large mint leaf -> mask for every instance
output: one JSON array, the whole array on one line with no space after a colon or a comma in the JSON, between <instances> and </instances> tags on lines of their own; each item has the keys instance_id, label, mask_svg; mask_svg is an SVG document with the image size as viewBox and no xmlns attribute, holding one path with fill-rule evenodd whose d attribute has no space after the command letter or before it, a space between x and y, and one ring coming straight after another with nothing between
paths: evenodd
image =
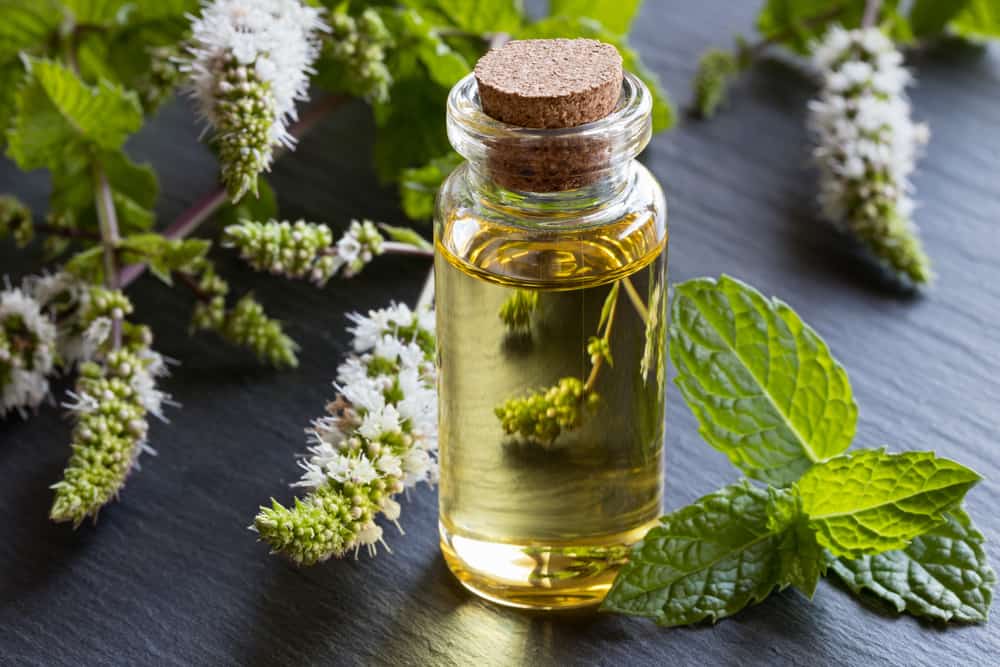
<instances>
[{"instance_id":1,"label":"large mint leaf","mask_svg":"<svg viewBox=\"0 0 1000 667\"><path fill-rule=\"evenodd\" d=\"M378 175L384 181L396 180L403 169L428 162L432 158L443 155L450 150L444 121L447 90L434 84L422 77L395 80L390 93L391 102L375 105L375 117L378 128L375 147L375 162Z\"/></svg>"},{"instance_id":2,"label":"large mint leaf","mask_svg":"<svg viewBox=\"0 0 1000 667\"><path fill-rule=\"evenodd\" d=\"M589 18L566 16L554 16L531 24L515 35L519 39L570 38L582 37L600 40L615 45L622 57L624 68L634 74L645 83L651 94L653 103L652 116L652 131L657 132L671 128L675 121L674 110L658 76L643 64L638 53L629 46L624 36L609 30L599 22Z\"/></svg>"},{"instance_id":3,"label":"large mint leaf","mask_svg":"<svg viewBox=\"0 0 1000 667\"><path fill-rule=\"evenodd\" d=\"M983 41L1000 38L1000 4L993 0L969 0L964 9L950 24L951 28L960 35L970 39Z\"/></svg>"},{"instance_id":4,"label":"large mint leaf","mask_svg":"<svg viewBox=\"0 0 1000 667\"><path fill-rule=\"evenodd\" d=\"M851 560L838 558L830 566L852 591L858 594L871 594L891 604L896 610L943 621L986 622L997 577L987 559L983 536L973 525L969 516L962 509L953 509L946 516L945 523L912 541L907 548Z\"/></svg>"},{"instance_id":5,"label":"large mint leaf","mask_svg":"<svg viewBox=\"0 0 1000 667\"><path fill-rule=\"evenodd\" d=\"M120 148L126 137L142 125L142 110L136 95L104 81L95 87L88 86L65 66L48 60L29 59L29 79L22 85L15 99L15 114L12 127L8 131L8 154L25 170L44 167L57 168L66 157L95 148L114 151Z\"/></svg>"},{"instance_id":6,"label":"large mint leaf","mask_svg":"<svg viewBox=\"0 0 1000 667\"><path fill-rule=\"evenodd\" d=\"M627 564L622 568L602 606L603 610L649 617L666 626L686 625L706 619L717 620L731 615L752 603L762 600L776 588L781 587L784 522L768 521L769 492L744 483L737 483L705 496L694 503L661 518L661 524L651 529L642 541L634 546Z\"/></svg>"},{"instance_id":7,"label":"large mint leaf","mask_svg":"<svg viewBox=\"0 0 1000 667\"><path fill-rule=\"evenodd\" d=\"M854 558L904 548L915 538L942 523L946 512L958 507L968 490L982 478L977 473L951 460L937 457L933 452L910 452L890 454L882 450L860 450L811 467L794 486L819 543L838 557Z\"/></svg>"},{"instance_id":8,"label":"large mint leaf","mask_svg":"<svg viewBox=\"0 0 1000 667\"><path fill-rule=\"evenodd\" d=\"M670 352L678 372L676 381L687 404L698 419L702 436L749 476L777 485L789 485L812 465L841 453L851 444L858 414L847 376L822 339L783 302L768 299L748 285L723 275L718 281L704 277L675 285L670 328Z\"/></svg>"},{"instance_id":9,"label":"large mint leaf","mask_svg":"<svg viewBox=\"0 0 1000 667\"><path fill-rule=\"evenodd\" d=\"M52 0L0 0L0 62L12 60L20 51L43 45L58 29L62 20L61 11L57 3Z\"/></svg>"},{"instance_id":10,"label":"large mint leaf","mask_svg":"<svg viewBox=\"0 0 1000 667\"><path fill-rule=\"evenodd\" d=\"M606 29L615 34L624 35L628 33L633 20L643 0L550 0L550 14L556 15L591 18L601 23Z\"/></svg>"}]
</instances>

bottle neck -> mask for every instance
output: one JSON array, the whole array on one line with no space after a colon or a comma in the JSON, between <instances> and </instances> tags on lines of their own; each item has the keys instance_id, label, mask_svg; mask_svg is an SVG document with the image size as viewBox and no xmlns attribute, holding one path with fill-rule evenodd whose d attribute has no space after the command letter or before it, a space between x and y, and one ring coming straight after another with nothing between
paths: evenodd
<instances>
[{"instance_id":1,"label":"bottle neck","mask_svg":"<svg viewBox=\"0 0 1000 667\"><path fill-rule=\"evenodd\" d=\"M513 211L530 216L566 213L577 214L610 206L626 196L628 189L636 176L636 164L634 159L592 175L591 182L576 188L555 191L537 192L506 187L495 178L488 164L482 161L471 161L465 173L469 190L476 193L483 205L498 210Z\"/></svg>"}]
</instances>

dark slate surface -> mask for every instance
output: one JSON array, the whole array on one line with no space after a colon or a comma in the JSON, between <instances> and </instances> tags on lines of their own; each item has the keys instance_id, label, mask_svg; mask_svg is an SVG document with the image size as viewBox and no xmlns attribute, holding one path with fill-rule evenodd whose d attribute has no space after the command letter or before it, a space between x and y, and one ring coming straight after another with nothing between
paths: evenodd
<instances>
[{"instance_id":1,"label":"dark slate surface","mask_svg":"<svg viewBox=\"0 0 1000 667\"><path fill-rule=\"evenodd\" d=\"M453 582L436 549L436 494L419 489L404 506L405 536L389 535L394 554L336 562L300 571L268 554L246 529L260 501L293 496L286 485L298 475L293 455L303 449L302 429L333 393L329 383L345 346L344 313L399 299L414 300L427 267L419 260L384 258L358 279L319 290L255 275L224 256L222 264L237 286L253 289L304 346L300 370L279 375L211 338L186 336L189 296L144 279L132 289L142 317L159 332L158 349L184 362L167 386L185 406L151 431L158 452L129 482L120 502L76 532L47 522L50 490L65 461L70 427L53 406L28 422L12 419L0 423L0 650L1 664L262 664L804 664L995 665L1000 645L997 627L938 628L861 607L841 589L824 582L811 604L791 590L716 626L664 631L645 621L601 615L549 616L514 612L479 602ZM940 278L933 290L918 298L899 294L858 261L851 246L816 220L814 176L808 168L804 108L813 86L799 71L779 62L763 63L737 87L733 108L710 124L688 123L653 142L645 157L668 191L671 209L671 278L728 272L788 301L824 335L849 371L861 408L858 444L935 450L979 469L987 478L969 497L969 509L989 538L992 560L1000 564L998 431L1000 396L1000 57L962 48L919 59L920 86L913 95L918 116L930 122L934 136L915 180L923 206L917 214ZM342 110L274 170L285 214L346 224L353 215L401 222L393 191L379 188L364 159L372 135L367 113L359 104ZM697 55L710 44L729 44L732 33L751 29L753 2L649 2L634 34L637 45L677 98L684 101ZM215 171L184 104L170 106L130 145L134 155L154 161L163 176L162 217L169 220L209 187ZM677 508L735 477L723 457L700 442L693 418L673 391L668 408L667 506ZM42 175L22 176L5 162L0 167L0 190L17 192L41 209L48 188ZM18 276L32 266L6 245L0 251L0 273Z\"/></svg>"}]
</instances>

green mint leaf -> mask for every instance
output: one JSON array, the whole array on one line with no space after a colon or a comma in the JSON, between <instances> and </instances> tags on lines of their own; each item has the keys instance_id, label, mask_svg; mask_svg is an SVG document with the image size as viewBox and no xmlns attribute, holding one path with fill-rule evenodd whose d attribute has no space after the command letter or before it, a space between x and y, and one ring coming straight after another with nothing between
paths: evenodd
<instances>
[{"instance_id":1,"label":"green mint leaf","mask_svg":"<svg viewBox=\"0 0 1000 667\"><path fill-rule=\"evenodd\" d=\"M435 0L438 6L454 23L459 28L474 33L514 32L520 28L523 20L523 12L521 0Z\"/></svg>"},{"instance_id":2,"label":"green mint leaf","mask_svg":"<svg viewBox=\"0 0 1000 667\"><path fill-rule=\"evenodd\" d=\"M433 218L436 193L446 177L463 161L462 157L453 151L444 156L433 159L424 166L405 169L402 173L399 185L399 190L403 211L410 218L414 220L425 220Z\"/></svg>"},{"instance_id":3,"label":"green mint leaf","mask_svg":"<svg viewBox=\"0 0 1000 667\"><path fill-rule=\"evenodd\" d=\"M158 185L155 171L147 164L134 164L122 151L104 151L95 156L103 166L111 188L121 231L125 233L149 230L156 221L152 210L158 194ZM61 164L52 169L52 193L50 199L50 211L59 214L68 214L75 218L80 226L96 230L99 228L94 205L93 175L90 166L89 156L85 154L74 154L66 157Z\"/></svg>"},{"instance_id":4,"label":"green mint leaf","mask_svg":"<svg viewBox=\"0 0 1000 667\"><path fill-rule=\"evenodd\" d=\"M15 100L17 91L25 77L23 65L17 60L0 65L0 128L8 128L11 124L15 109ZM0 149L6 144L6 135L0 131Z\"/></svg>"},{"instance_id":5,"label":"green mint leaf","mask_svg":"<svg viewBox=\"0 0 1000 667\"><path fill-rule=\"evenodd\" d=\"M914 540L904 549L851 560L838 558L830 566L850 589L860 595L869 594L889 603L899 612L906 611L914 615L927 617L942 621L986 622L997 577L990 565L984 548L985 540L964 511L957 508L948 513L943 524Z\"/></svg>"},{"instance_id":6,"label":"green mint leaf","mask_svg":"<svg viewBox=\"0 0 1000 667\"><path fill-rule=\"evenodd\" d=\"M401 13L398 29L402 31L404 39L411 41L421 63L425 66L430 77L437 84L449 88L469 72L470 67L464 56L454 50L438 35L430 13L422 13L415 9Z\"/></svg>"},{"instance_id":7,"label":"green mint leaf","mask_svg":"<svg viewBox=\"0 0 1000 667\"><path fill-rule=\"evenodd\" d=\"M819 543L836 556L852 558L905 548L913 539L942 523L946 512L957 507L969 489L982 479L977 473L951 460L937 457L933 452L910 452L891 454L881 450L860 450L814 466L805 472L794 488Z\"/></svg>"},{"instance_id":8,"label":"green mint leaf","mask_svg":"<svg viewBox=\"0 0 1000 667\"><path fill-rule=\"evenodd\" d=\"M16 110L13 124L8 133L8 153L24 171L43 167L58 168L68 154L86 153L89 149L118 150L127 136L142 125L142 110L136 95L103 81L95 87L88 86L68 68L53 61L31 58L27 60L29 76L18 92L15 100Z\"/></svg>"},{"instance_id":9,"label":"green mint leaf","mask_svg":"<svg viewBox=\"0 0 1000 667\"><path fill-rule=\"evenodd\" d=\"M700 278L675 285L670 328L670 352L678 373L676 381L687 404L698 419L702 436L748 476L779 486L791 484L812 465L842 453L850 444L856 428L857 411L846 372L831 354L826 344L789 306L775 299L768 300L752 287L724 275L717 280Z\"/></svg>"},{"instance_id":10,"label":"green mint leaf","mask_svg":"<svg viewBox=\"0 0 1000 667\"><path fill-rule=\"evenodd\" d=\"M960 36L976 41L985 41L1000 38L1000 4L992 0L970 0L966 5L963 11L955 17L949 26Z\"/></svg>"},{"instance_id":11,"label":"green mint leaf","mask_svg":"<svg viewBox=\"0 0 1000 667\"><path fill-rule=\"evenodd\" d=\"M433 158L447 153L451 148L447 138L445 124L440 120L444 117L447 90L421 77L396 80L390 91L391 103L375 104L375 117L378 128L375 147L375 164L379 178L384 181L398 180L402 169L426 163Z\"/></svg>"},{"instance_id":12,"label":"green mint leaf","mask_svg":"<svg viewBox=\"0 0 1000 667\"><path fill-rule=\"evenodd\" d=\"M211 242L203 239L192 239L178 240L168 239L157 233L131 235L122 240L119 246L123 262L127 264L133 263L148 262L152 273L163 282L169 285L173 283L171 275L173 271L184 271L193 272L194 268L207 254L211 247Z\"/></svg>"},{"instance_id":13,"label":"green mint leaf","mask_svg":"<svg viewBox=\"0 0 1000 667\"><path fill-rule=\"evenodd\" d=\"M426 250L433 250L433 245L417 232L410 228L390 225L383 223L379 223L379 228L384 231L389 238L395 241Z\"/></svg>"},{"instance_id":14,"label":"green mint leaf","mask_svg":"<svg viewBox=\"0 0 1000 667\"><path fill-rule=\"evenodd\" d=\"M103 265L103 248L99 244L75 254L64 266L65 270L83 281L95 284L102 283L104 274Z\"/></svg>"},{"instance_id":15,"label":"green mint leaf","mask_svg":"<svg viewBox=\"0 0 1000 667\"><path fill-rule=\"evenodd\" d=\"M627 564L622 568L602 606L602 610L649 617L664 626L686 625L707 619L714 621L734 614L750 604L763 600L776 588L781 588L783 535L785 528L769 522L768 511L771 494L742 481L703 497L694 503L661 518L661 524L650 530L642 541L634 546Z\"/></svg>"},{"instance_id":16,"label":"green mint leaf","mask_svg":"<svg viewBox=\"0 0 1000 667\"><path fill-rule=\"evenodd\" d=\"M624 35L628 33L633 20L638 12L643 0L551 0L550 5L550 14L574 17L588 17L601 23L606 29L615 34Z\"/></svg>"},{"instance_id":17,"label":"green mint leaf","mask_svg":"<svg viewBox=\"0 0 1000 667\"><path fill-rule=\"evenodd\" d=\"M757 17L757 27L762 36L771 39L777 39L779 43L800 54L808 54L814 43L819 40L831 24L838 23L849 28L859 26L864 10L865 0L851 0L837 4L832 3L827 0L766 0Z\"/></svg>"},{"instance_id":18,"label":"green mint leaf","mask_svg":"<svg viewBox=\"0 0 1000 667\"><path fill-rule=\"evenodd\" d=\"M622 57L624 68L634 74L646 84L650 91L653 103L652 116L653 131L657 132L671 128L675 121L675 115L669 99L657 75L645 67L636 51L629 47L625 37L611 32L600 23L592 19L566 16L555 16L531 24L515 35L518 39L565 38L583 37L600 40L615 45Z\"/></svg>"},{"instance_id":19,"label":"green mint leaf","mask_svg":"<svg viewBox=\"0 0 1000 667\"><path fill-rule=\"evenodd\" d=\"M0 0L0 63L13 59L22 51L43 47L49 38L59 27L62 20L62 12L57 3L52 0Z\"/></svg>"},{"instance_id":20,"label":"green mint leaf","mask_svg":"<svg viewBox=\"0 0 1000 667\"><path fill-rule=\"evenodd\" d=\"M936 35L944 31L947 24L969 4L969 0L953 0L946 2L939 0L914 0L909 13L909 21L914 35L918 37L924 37Z\"/></svg>"},{"instance_id":21,"label":"green mint leaf","mask_svg":"<svg viewBox=\"0 0 1000 667\"><path fill-rule=\"evenodd\" d=\"M786 491L769 486L767 512L769 529L778 534L778 551L780 570L780 580L783 585L792 585L809 598L812 598L819 580L825 574L827 559L826 554L816 540L815 534L808 524L808 519L802 510L801 499Z\"/></svg>"}]
</instances>

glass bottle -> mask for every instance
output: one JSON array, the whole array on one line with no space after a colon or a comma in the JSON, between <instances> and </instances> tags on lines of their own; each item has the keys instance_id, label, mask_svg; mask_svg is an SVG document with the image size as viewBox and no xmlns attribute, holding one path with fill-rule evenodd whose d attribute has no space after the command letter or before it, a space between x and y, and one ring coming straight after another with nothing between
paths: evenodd
<instances>
[{"instance_id":1,"label":"glass bottle","mask_svg":"<svg viewBox=\"0 0 1000 667\"><path fill-rule=\"evenodd\" d=\"M626 72L618 107L603 119L566 129L528 129L505 124L482 113L473 74L456 84L448 99L447 119L450 142L465 159L440 188L435 219L435 273L439 372L440 537L445 560L463 585L482 596L507 605L541 610L597 605L606 594L630 544L640 539L661 514L666 321L667 227L665 201L659 184L635 158L650 140L651 95L641 81Z\"/></svg>"}]
</instances>

